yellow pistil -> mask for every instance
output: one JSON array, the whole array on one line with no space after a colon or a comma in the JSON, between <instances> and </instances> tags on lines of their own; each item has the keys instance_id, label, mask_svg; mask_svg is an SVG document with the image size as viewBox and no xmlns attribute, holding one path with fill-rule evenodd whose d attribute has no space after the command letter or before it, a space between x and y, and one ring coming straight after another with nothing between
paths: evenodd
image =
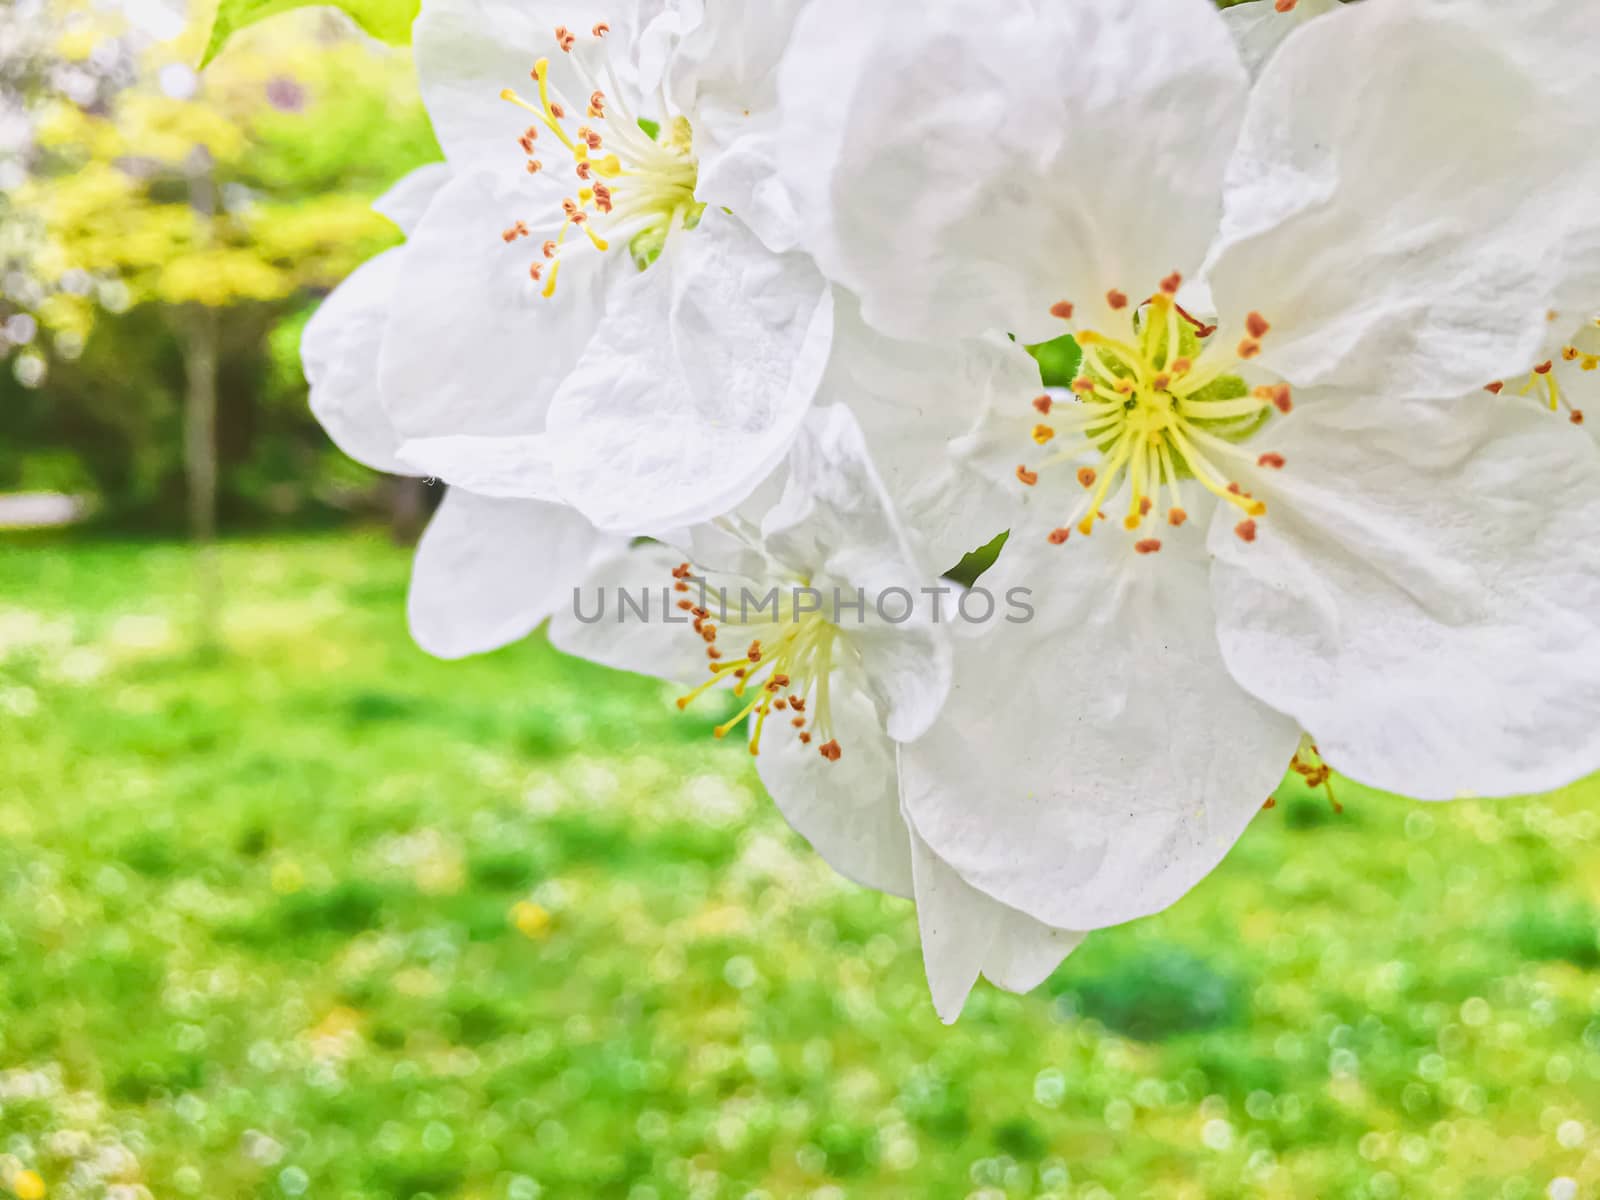
<instances>
[{"instance_id":1,"label":"yellow pistil","mask_svg":"<svg viewBox=\"0 0 1600 1200\"><path fill-rule=\"evenodd\" d=\"M531 73L538 90L535 104L508 87L500 98L530 113L536 120L519 139L528 174L541 175L547 164L538 156L541 136L552 135L570 161L580 185L571 197L563 200L560 223L536 229L520 219L504 233L506 242L532 237L542 244L542 257L529 268L530 277L544 283L542 293L547 299L555 294L563 261L571 252L568 235L577 227L596 251L604 254L617 242L628 244L641 271L653 263L674 231L694 228L706 207L694 198L699 174L688 120L674 116L654 136L618 98L602 89L578 49L580 39L564 27L557 27L556 40L590 95L581 108L564 97L552 82L549 58L538 59ZM594 27L595 43L603 42L610 28L604 22ZM608 65L603 73L614 86L615 78ZM593 125L571 125L580 115Z\"/></svg>"},{"instance_id":2,"label":"yellow pistil","mask_svg":"<svg viewBox=\"0 0 1600 1200\"><path fill-rule=\"evenodd\" d=\"M1191 480L1240 512L1239 537L1254 541L1255 521L1267 507L1242 489L1221 464L1233 459L1275 468L1284 465L1281 455L1250 455L1240 448L1275 409L1286 413L1292 406L1288 386L1250 388L1233 372L1238 362L1256 357L1271 325L1256 312L1247 316L1244 335L1232 350L1200 340L1216 332L1185 314L1174 298L1182 279L1174 273L1135 315L1125 294L1114 290L1106 298L1112 313L1128 313L1126 329L1114 334L1096 330L1073 330L1083 355L1079 375L1070 386L1077 405L1057 403L1049 409L1051 426L1034 425L1031 439L1038 445L1060 438L1054 453L1037 466L1024 464L1017 475L1025 484L1040 471L1066 462L1074 465L1086 495L1049 539L1058 546L1068 540L1072 531L1090 535L1105 503L1125 488L1128 502L1123 527L1133 532L1166 503L1165 521L1174 528L1186 523L1183 482ZM1052 314L1071 323L1075 306L1064 302L1053 307ZM1141 538L1135 547L1145 555L1161 549L1158 539ZM1095 468L1075 466L1087 457L1099 458Z\"/></svg>"}]
</instances>

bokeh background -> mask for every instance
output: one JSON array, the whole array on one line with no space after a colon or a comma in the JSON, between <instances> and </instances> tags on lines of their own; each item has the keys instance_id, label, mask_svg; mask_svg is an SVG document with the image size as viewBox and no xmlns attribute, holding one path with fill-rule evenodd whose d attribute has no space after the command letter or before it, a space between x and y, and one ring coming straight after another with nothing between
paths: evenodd
<instances>
[{"instance_id":1,"label":"bokeh background","mask_svg":"<svg viewBox=\"0 0 1600 1200\"><path fill-rule=\"evenodd\" d=\"M330 12L305 12L256 27L197 75L203 32L178 0L6 0L0 11L0 551L0 1197L386 1199L955 1197L1575 1200L1600 1194L1600 785L1529 800L1426 806L1337 784L1342 809L1288 781L1218 872L1168 914L1093 937L1041 990L1019 998L980 985L958 1027L940 1027L927 1000L911 906L843 884L775 816L743 754L708 737L714 714L680 715L661 686L560 658L539 639L464 665L426 660L403 629L408 547L432 500L427 486L380 480L341 458L308 417L296 346L307 316L342 275L398 236L367 204L401 173L436 156L406 52L371 43Z\"/></svg>"}]
</instances>

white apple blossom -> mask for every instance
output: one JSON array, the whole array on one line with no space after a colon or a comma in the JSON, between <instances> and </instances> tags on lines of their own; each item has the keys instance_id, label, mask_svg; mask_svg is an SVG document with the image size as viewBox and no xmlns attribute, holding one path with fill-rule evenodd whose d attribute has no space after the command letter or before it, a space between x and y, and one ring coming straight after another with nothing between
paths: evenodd
<instances>
[{"instance_id":1,"label":"white apple blossom","mask_svg":"<svg viewBox=\"0 0 1600 1200\"><path fill-rule=\"evenodd\" d=\"M486 497L452 487L426 531L417 551L408 605L412 633L425 651L451 659L494 649L526 636L567 600L570 590L598 556L614 553L623 540L599 532L570 507L543 501ZM402 440L384 406L377 372L380 347L410 247L400 246L363 265L330 296L307 326L301 348L312 410L337 445L351 457L381 472L417 474L401 457ZM447 169L433 165L410 174L375 206L409 234L449 176Z\"/></svg>"},{"instance_id":2,"label":"white apple blossom","mask_svg":"<svg viewBox=\"0 0 1600 1200\"><path fill-rule=\"evenodd\" d=\"M1311 729L1331 764L1362 781L1426 798L1548 789L1600 768L1600 543L1600 456L1586 437L1480 385L1538 364L1549 314L1600 294L1600 159L1580 151L1600 137L1600 111L1583 94L1600 27L1560 0L1394 0L1348 5L1306 24L1275 53L1253 90L1223 19L1193 0L1088 0L1049 6L819 0L801 17L781 81L785 178L807 223L802 240L833 279L858 293L866 322L896 337L929 340L1004 330L1030 342L1072 331L1085 354L1074 388L986 415L963 449L968 461L1011 483L1012 502L992 510L993 527L1013 529L999 574L1035 587L1040 619L958 647L954 689L932 733L902 748L902 804L918 836L971 886L1049 926L1087 930L1145 914L1174 901L1224 855ZM1191 314L1181 287L1206 264L1220 328Z\"/></svg>"},{"instance_id":3,"label":"white apple blossom","mask_svg":"<svg viewBox=\"0 0 1600 1200\"><path fill-rule=\"evenodd\" d=\"M858 424L843 405L813 410L780 476L739 511L678 537L679 547L646 543L600 563L551 628L551 642L572 655L680 683L686 710L716 694L731 696L732 715L714 730L719 738L739 733L754 753L761 778L788 821L844 876L867 886L917 900L931 990L940 1016L953 1021L981 970L1002 986L1029 991L1080 941L1080 935L1052 929L972 889L908 828L901 814L896 751L931 727L950 685L952 601L926 603L924 589L941 583L902 528L889 492L877 474Z\"/></svg>"},{"instance_id":4,"label":"white apple blossom","mask_svg":"<svg viewBox=\"0 0 1600 1200\"><path fill-rule=\"evenodd\" d=\"M414 466L485 495L570 502L601 526L627 533L703 520L736 505L781 461L822 379L832 335L832 294L807 256L792 252L792 218L770 162L775 130L773 69L799 0L749 7L731 0L626 0L618 6L589 0L426 0L414 36L422 92L453 173L411 238L381 355L380 376L386 404Z\"/></svg>"},{"instance_id":5,"label":"white apple blossom","mask_svg":"<svg viewBox=\"0 0 1600 1200\"><path fill-rule=\"evenodd\" d=\"M1248 0L1223 10L1223 16L1235 38L1241 56L1252 75L1257 75L1279 45L1304 22L1336 10L1342 0Z\"/></svg>"}]
</instances>

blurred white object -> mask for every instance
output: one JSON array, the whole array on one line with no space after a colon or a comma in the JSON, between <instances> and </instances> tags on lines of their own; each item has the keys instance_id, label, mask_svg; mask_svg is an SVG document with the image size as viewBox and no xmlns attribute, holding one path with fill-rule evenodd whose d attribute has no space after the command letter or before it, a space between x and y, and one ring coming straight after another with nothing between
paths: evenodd
<instances>
[{"instance_id":1,"label":"blurred white object","mask_svg":"<svg viewBox=\"0 0 1600 1200\"><path fill-rule=\"evenodd\" d=\"M19 493L15 494L0 494L0 529L30 529L60 527L77 523L87 515L88 505L82 497L56 493Z\"/></svg>"}]
</instances>

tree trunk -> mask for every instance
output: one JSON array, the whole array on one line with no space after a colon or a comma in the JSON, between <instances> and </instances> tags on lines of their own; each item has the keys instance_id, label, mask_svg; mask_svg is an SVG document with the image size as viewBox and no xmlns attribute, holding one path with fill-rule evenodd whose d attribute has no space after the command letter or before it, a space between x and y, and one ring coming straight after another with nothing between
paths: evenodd
<instances>
[{"instance_id":1,"label":"tree trunk","mask_svg":"<svg viewBox=\"0 0 1600 1200\"><path fill-rule=\"evenodd\" d=\"M398 477L392 481L390 493L390 531L392 539L397 545L408 546L415 544L427 522L430 510L429 490L424 480L408 477Z\"/></svg>"},{"instance_id":2,"label":"tree trunk","mask_svg":"<svg viewBox=\"0 0 1600 1200\"><path fill-rule=\"evenodd\" d=\"M221 579L216 546L218 467L216 428L218 393L219 343L218 313L211 308L196 306L185 315L183 345L186 380L184 447L189 532L196 551L196 592L199 640L203 649L215 649L219 643L218 623L221 609Z\"/></svg>"},{"instance_id":3,"label":"tree trunk","mask_svg":"<svg viewBox=\"0 0 1600 1200\"><path fill-rule=\"evenodd\" d=\"M222 586L216 543L218 474L217 421L219 358L219 314L214 308L195 304L182 314L183 330L182 342L186 377L184 448L189 531L196 553L197 634L201 651L210 652L219 648ZM196 146L188 164L190 203L202 223L202 242L210 244L219 207L212 156L204 146Z\"/></svg>"}]
</instances>

